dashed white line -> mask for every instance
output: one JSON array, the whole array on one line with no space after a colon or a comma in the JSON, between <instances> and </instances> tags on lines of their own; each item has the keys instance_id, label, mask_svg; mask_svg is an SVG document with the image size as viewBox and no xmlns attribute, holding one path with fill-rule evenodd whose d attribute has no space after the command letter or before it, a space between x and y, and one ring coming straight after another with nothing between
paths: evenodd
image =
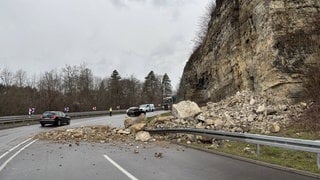
<instances>
[{"instance_id":1,"label":"dashed white line","mask_svg":"<svg viewBox=\"0 0 320 180\"><path fill-rule=\"evenodd\" d=\"M37 140L38 139L34 140L23 147L18 151L14 154L6 161L0 166L0 173L10 161L22 151L26 148L32 144L37 141Z\"/></svg>"},{"instance_id":2,"label":"dashed white line","mask_svg":"<svg viewBox=\"0 0 320 180\"><path fill-rule=\"evenodd\" d=\"M106 155L104 155L105 158L116 167L127 176L132 180L139 180L131 174L119 165L109 157Z\"/></svg>"},{"instance_id":3,"label":"dashed white line","mask_svg":"<svg viewBox=\"0 0 320 180\"><path fill-rule=\"evenodd\" d=\"M32 139L33 138L30 138L26 140L17 145L6 152L0 156L0 160L1 159L9 153L17 148L28 141Z\"/></svg>"}]
</instances>

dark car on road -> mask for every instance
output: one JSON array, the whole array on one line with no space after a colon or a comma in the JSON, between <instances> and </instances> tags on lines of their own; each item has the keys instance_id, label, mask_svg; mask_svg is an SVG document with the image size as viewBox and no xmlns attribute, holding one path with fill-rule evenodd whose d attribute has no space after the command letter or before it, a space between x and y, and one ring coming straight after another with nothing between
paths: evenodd
<instances>
[{"instance_id":1,"label":"dark car on road","mask_svg":"<svg viewBox=\"0 0 320 180\"><path fill-rule=\"evenodd\" d=\"M126 111L128 116L140 116L142 114L146 114L146 111L143 110L138 107L129 107L131 108L127 109L127 111Z\"/></svg>"},{"instance_id":2,"label":"dark car on road","mask_svg":"<svg viewBox=\"0 0 320 180\"><path fill-rule=\"evenodd\" d=\"M65 124L69 125L71 120L70 116L69 116L64 113L60 111L45 111L40 117L40 122L41 126L45 126L46 124L50 124L58 126L62 126L60 125Z\"/></svg>"}]
</instances>

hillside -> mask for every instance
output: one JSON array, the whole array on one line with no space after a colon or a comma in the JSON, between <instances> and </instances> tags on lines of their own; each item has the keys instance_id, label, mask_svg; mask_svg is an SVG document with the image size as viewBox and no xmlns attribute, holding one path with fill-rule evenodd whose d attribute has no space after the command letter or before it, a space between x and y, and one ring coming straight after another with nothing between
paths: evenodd
<instances>
[{"instance_id":1,"label":"hillside","mask_svg":"<svg viewBox=\"0 0 320 180\"><path fill-rule=\"evenodd\" d=\"M193 53L186 64L180 84L179 93L180 98L185 99L192 100L197 102L218 101L236 93L237 91L248 90L258 93L264 94L272 100L277 101L287 99L294 101L299 100L302 96L302 83L305 77L304 74L306 66L319 61L320 53L320 1L316 0L274 0L270 1L256 0L235 0L231 1L221 0L217 0L215 9L211 13L211 20L209 21L207 33L202 43Z\"/></svg>"}]
</instances>

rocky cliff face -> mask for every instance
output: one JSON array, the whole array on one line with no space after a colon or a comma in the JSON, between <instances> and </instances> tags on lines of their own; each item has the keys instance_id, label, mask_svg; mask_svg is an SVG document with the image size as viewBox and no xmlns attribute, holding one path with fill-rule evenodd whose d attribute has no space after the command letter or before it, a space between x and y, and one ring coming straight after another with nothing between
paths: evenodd
<instances>
[{"instance_id":1,"label":"rocky cliff face","mask_svg":"<svg viewBox=\"0 0 320 180\"><path fill-rule=\"evenodd\" d=\"M311 64L320 61L320 0L314 0L217 0L215 9L212 13L208 28L208 31L203 43L193 53L185 66L180 85L180 95L185 99L193 100L198 102L205 101L217 101L231 95L240 90L250 90L261 93L265 93L275 100L288 99L295 99L301 96L301 86L306 64Z\"/></svg>"}]
</instances>

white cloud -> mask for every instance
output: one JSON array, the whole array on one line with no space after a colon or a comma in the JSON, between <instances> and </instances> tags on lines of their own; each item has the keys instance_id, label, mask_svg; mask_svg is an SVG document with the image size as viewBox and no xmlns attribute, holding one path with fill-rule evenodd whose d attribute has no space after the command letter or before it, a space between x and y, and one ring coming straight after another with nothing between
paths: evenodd
<instances>
[{"instance_id":1,"label":"white cloud","mask_svg":"<svg viewBox=\"0 0 320 180\"><path fill-rule=\"evenodd\" d=\"M13 71L23 69L29 74L39 73L56 68L63 68L66 64L79 66L82 62L86 62L96 76L105 77L110 75L114 69L118 70L121 76L127 76L134 75L141 80L152 70L158 74L168 73L175 87L178 82L184 67L193 47L192 40L196 36L197 24L204 13L205 7L210 0L201 1L197 0L115 0L108 1L102 0L27 0L14 0L6 1L0 0L0 68L7 67Z\"/></svg>"}]
</instances>

